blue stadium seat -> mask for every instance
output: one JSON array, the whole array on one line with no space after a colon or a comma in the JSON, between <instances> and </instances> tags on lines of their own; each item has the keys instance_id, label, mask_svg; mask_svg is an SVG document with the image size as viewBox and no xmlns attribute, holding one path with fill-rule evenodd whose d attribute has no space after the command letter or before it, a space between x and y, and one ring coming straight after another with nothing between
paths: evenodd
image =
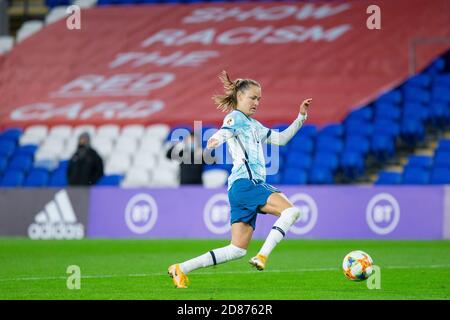
<instances>
[{"instance_id":1,"label":"blue stadium seat","mask_svg":"<svg viewBox=\"0 0 450 320\"><path fill-rule=\"evenodd\" d=\"M433 157L429 156L421 155L411 155L408 160L408 161L407 165L413 167L417 167L425 169L429 169L432 167L433 163Z\"/></svg>"},{"instance_id":2,"label":"blue stadium seat","mask_svg":"<svg viewBox=\"0 0 450 320\"><path fill-rule=\"evenodd\" d=\"M394 140L391 135L383 134L377 134L372 137L371 142L371 146L372 154L380 161L384 161L389 159L394 156L395 152L395 145Z\"/></svg>"},{"instance_id":3,"label":"blue stadium seat","mask_svg":"<svg viewBox=\"0 0 450 320\"><path fill-rule=\"evenodd\" d=\"M51 175L49 182L49 186L54 187L63 187L68 185L67 176L66 171L60 170L55 170Z\"/></svg>"},{"instance_id":4,"label":"blue stadium seat","mask_svg":"<svg viewBox=\"0 0 450 320\"><path fill-rule=\"evenodd\" d=\"M419 142L423 141L423 140L425 136L425 129L423 123L419 120L411 118L404 118L401 125L401 134L402 138L405 142L407 144L410 146L414 146Z\"/></svg>"},{"instance_id":5,"label":"blue stadium seat","mask_svg":"<svg viewBox=\"0 0 450 320\"><path fill-rule=\"evenodd\" d=\"M428 184L430 181L430 173L426 170L418 168L406 168L403 173L402 180L404 185L405 184Z\"/></svg>"},{"instance_id":6,"label":"blue stadium seat","mask_svg":"<svg viewBox=\"0 0 450 320\"><path fill-rule=\"evenodd\" d=\"M367 123L362 122L360 123L350 123L350 124L346 126L346 134L347 136L352 135L362 135L368 137L372 135L374 130L373 125L372 123Z\"/></svg>"},{"instance_id":7,"label":"blue stadium seat","mask_svg":"<svg viewBox=\"0 0 450 320\"><path fill-rule=\"evenodd\" d=\"M442 75L438 75L433 78L434 85L439 86L450 86L450 73Z\"/></svg>"},{"instance_id":8,"label":"blue stadium seat","mask_svg":"<svg viewBox=\"0 0 450 320\"><path fill-rule=\"evenodd\" d=\"M0 134L0 139L3 138L9 139L15 141L16 145L18 141L23 132L21 128L10 128L8 129L7 129L1 133Z\"/></svg>"},{"instance_id":9,"label":"blue stadium seat","mask_svg":"<svg viewBox=\"0 0 450 320\"><path fill-rule=\"evenodd\" d=\"M450 168L450 152L447 152L439 151L435 153L434 160L434 167L446 167Z\"/></svg>"},{"instance_id":10,"label":"blue stadium seat","mask_svg":"<svg viewBox=\"0 0 450 320\"><path fill-rule=\"evenodd\" d=\"M345 129L343 125L341 124L331 124L324 127L320 130L318 134L318 138L323 137L321 136L326 136L338 138L342 137L345 131Z\"/></svg>"},{"instance_id":11,"label":"blue stadium seat","mask_svg":"<svg viewBox=\"0 0 450 320\"><path fill-rule=\"evenodd\" d=\"M392 138L396 138L400 133L400 125L397 123L391 120L379 119L378 118L374 124L374 130L373 134L376 135L381 134L385 134L391 136Z\"/></svg>"},{"instance_id":12,"label":"blue stadium seat","mask_svg":"<svg viewBox=\"0 0 450 320\"><path fill-rule=\"evenodd\" d=\"M8 170L14 170L27 171L31 168L33 161L32 157L28 156L20 155L19 156L13 157L10 161L8 166Z\"/></svg>"},{"instance_id":13,"label":"blue stadium seat","mask_svg":"<svg viewBox=\"0 0 450 320\"><path fill-rule=\"evenodd\" d=\"M308 154L312 153L312 152L314 148L314 144L313 139L307 138L297 138L297 136L295 136L288 144L289 150L289 154L295 151ZM281 150L284 148L282 147L279 149Z\"/></svg>"},{"instance_id":14,"label":"blue stadium seat","mask_svg":"<svg viewBox=\"0 0 450 320\"><path fill-rule=\"evenodd\" d=\"M379 97L378 97L377 101L385 103L390 103L397 104L397 105L401 103L403 96L402 98L402 93L401 91L397 89L398 90L392 90L386 93L385 93Z\"/></svg>"},{"instance_id":15,"label":"blue stadium seat","mask_svg":"<svg viewBox=\"0 0 450 320\"><path fill-rule=\"evenodd\" d=\"M286 168L288 168L309 169L312 163L312 158L309 154L305 154L300 152L291 152L287 158L285 164Z\"/></svg>"},{"instance_id":16,"label":"blue stadium seat","mask_svg":"<svg viewBox=\"0 0 450 320\"><path fill-rule=\"evenodd\" d=\"M332 171L333 172L338 168L339 164L339 159L335 152L318 152L315 156L313 162L313 167L320 167L328 169Z\"/></svg>"},{"instance_id":17,"label":"blue stadium seat","mask_svg":"<svg viewBox=\"0 0 450 320\"><path fill-rule=\"evenodd\" d=\"M381 171L375 183L377 185L397 185L402 183L402 173L395 172Z\"/></svg>"},{"instance_id":18,"label":"blue stadium seat","mask_svg":"<svg viewBox=\"0 0 450 320\"><path fill-rule=\"evenodd\" d=\"M363 174L365 170L365 162L364 158L362 154L358 152L346 151L341 156L340 161L340 165L344 176L350 179L354 179L359 177Z\"/></svg>"},{"instance_id":19,"label":"blue stadium seat","mask_svg":"<svg viewBox=\"0 0 450 320\"><path fill-rule=\"evenodd\" d=\"M370 151L370 143L368 139L364 136L356 135L350 135L352 136L347 136L345 141L344 148L344 152L347 151L354 151L362 154L365 155Z\"/></svg>"},{"instance_id":20,"label":"blue stadium seat","mask_svg":"<svg viewBox=\"0 0 450 320\"><path fill-rule=\"evenodd\" d=\"M379 120L377 119L398 120L401 116L401 109L397 106L391 103L383 103L378 101L374 104L375 108L375 121Z\"/></svg>"},{"instance_id":21,"label":"blue stadium seat","mask_svg":"<svg viewBox=\"0 0 450 320\"><path fill-rule=\"evenodd\" d=\"M13 156L29 156L34 157L35 152L37 151L38 147L37 145L24 145L16 148L16 149Z\"/></svg>"},{"instance_id":22,"label":"blue stadium seat","mask_svg":"<svg viewBox=\"0 0 450 320\"><path fill-rule=\"evenodd\" d=\"M273 175L267 175L266 178L266 182L269 184L281 184L282 178L282 174L280 173Z\"/></svg>"},{"instance_id":23,"label":"blue stadium seat","mask_svg":"<svg viewBox=\"0 0 450 320\"><path fill-rule=\"evenodd\" d=\"M431 75L436 75L440 73L444 70L445 66L445 60L442 58L437 58L427 69L426 67L425 73Z\"/></svg>"},{"instance_id":24,"label":"blue stadium seat","mask_svg":"<svg viewBox=\"0 0 450 320\"><path fill-rule=\"evenodd\" d=\"M333 184L334 182L333 174L332 173L329 169L318 166L316 166L311 169L309 173L308 182L311 184Z\"/></svg>"},{"instance_id":25,"label":"blue stadium seat","mask_svg":"<svg viewBox=\"0 0 450 320\"><path fill-rule=\"evenodd\" d=\"M434 102L441 102L446 103L450 102L450 88L447 86L440 85L436 85L435 87L434 85L431 91L431 96Z\"/></svg>"},{"instance_id":26,"label":"blue stadium seat","mask_svg":"<svg viewBox=\"0 0 450 320\"><path fill-rule=\"evenodd\" d=\"M450 184L450 168L434 168L431 173L431 176L430 183L435 184Z\"/></svg>"},{"instance_id":27,"label":"blue stadium seat","mask_svg":"<svg viewBox=\"0 0 450 320\"><path fill-rule=\"evenodd\" d=\"M364 122L371 121L373 117L373 109L368 106L351 111L344 120L344 124L347 126L354 122L359 123Z\"/></svg>"},{"instance_id":28,"label":"blue stadium seat","mask_svg":"<svg viewBox=\"0 0 450 320\"><path fill-rule=\"evenodd\" d=\"M441 128L443 128L449 124L450 122L450 108L448 104L446 103L438 102L434 102L431 104L430 111L430 116L432 123L433 124Z\"/></svg>"},{"instance_id":29,"label":"blue stadium seat","mask_svg":"<svg viewBox=\"0 0 450 320\"><path fill-rule=\"evenodd\" d=\"M68 166L69 164L69 160L61 160L59 163L57 170L66 171L67 171Z\"/></svg>"},{"instance_id":30,"label":"blue stadium seat","mask_svg":"<svg viewBox=\"0 0 450 320\"><path fill-rule=\"evenodd\" d=\"M406 118L413 118L418 119L422 121L427 121L430 117L430 110L421 104L415 103L405 103L403 111L403 117Z\"/></svg>"},{"instance_id":31,"label":"blue stadium seat","mask_svg":"<svg viewBox=\"0 0 450 320\"><path fill-rule=\"evenodd\" d=\"M0 176L6 169L8 161L6 157L2 156L0 156Z\"/></svg>"},{"instance_id":32,"label":"blue stadium seat","mask_svg":"<svg viewBox=\"0 0 450 320\"><path fill-rule=\"evenodd\" d=\"M450 139L441 139L438 144L438 150L440 150L444 152L450 152Z\"/></svg>"},{"instance_id":33,"label":"blue stadium seat","mask_svg":"<svg viewBox=\"0 0 450 320\"><path fill-rule=\"evenodd\" d=\"M305 184L307 183L307 173L305 170L293 168L286 168L283 173L282 176L281 182L284 184L292 185Z\"/></svg>"},{"instance_id":34,"label":"blue stadium seat","mask_svg":"<svg viewBox=\"0 0 450 320\"><path fill-rule=\"evenodd\" d=\"M304 124L298 132L295 137L296 138L305 139L303 138L307 137L314 139L316 137L317 133L317 129L316 125L308 124Z\"/></svg>"},{"instance_id":35,"label":"blue stadium seat","mask_svg":"<svg viewBox=\"0 0 450 320\"><path fill-rule=\"evenodd\" d=\"M14 170L9 170L7 171L6 171L0 182L0 186L5 187L17 187L22 185L24 181L25 175L22 171Z\"/></svg>"},{"instance_id":36,"label":"blue stadium seat","mask_svg":"<svg viewBox=\"0 0 450 320\"><path fill-rule=\"evenodd\" d=\"M344 144L342 140L337 138L322 137L322 138L317 140L316 147L316 153L329 152L335 153L339 153L343 150Z\"/></svg>"},{"instance_id":37,"label":"blue stadium seat","mask_svg":"<svg viewBox=\"0 0 450 320\"><path fill-rule=\"evenodd\" d=\"M124 177L121 175L109 175L107 176L103 176L97 183L97 185L102 186L118 186Z\"/></svg>"},{"instance_id":38,"label":"blue stadium seat","mask_svg":"<svg viewBox=\"0 0 450 320\"><path fill-rule=\"evenodd\" d=\"M0 156L4 156L8 158L11 157L15 150L16 146L16 145L13 140L7 139L0 139Z\"/></svg>"},{"instance_id":39,"label":"blue stadium seat","mask_svg":"<svg viewBox=\"0 0 450 320\"><path fill-rule=\"evenodd\" d=\"M26 179L25 180L24 186L29 187L42 187L47 185L49 181L49 172L43 169L34 169L29 172L29 173Z\"/></svg>"},{"instance_id":40,"label":"blue stadium seat","mask_svg":"<svg viewBox=\"0 0 450 320\"><path fill-rule=\"evenodd\" d=\"M407 102L411 102L428 103L431 101L431 93L427 90L417 88L403 87L404 100Z\"/></svg>"},{"instance_id":41,"label":"blue stadium seat","mask_svg":"<svg viewBox=\"0 0 450 320\"><path fill-rule=\"evenodd\" d=\"M432 80L430 76L431 75L423 74L420 74L416 75L407 80L405 86L415 87L424 88L428 88L431 84Z\"/></svg>"}]
</instances>

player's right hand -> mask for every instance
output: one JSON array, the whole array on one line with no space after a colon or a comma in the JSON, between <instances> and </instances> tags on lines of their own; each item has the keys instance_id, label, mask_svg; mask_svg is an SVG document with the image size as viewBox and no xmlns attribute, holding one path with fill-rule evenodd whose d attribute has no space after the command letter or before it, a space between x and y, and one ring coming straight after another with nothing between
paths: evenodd
<instances>
[{"instance_id":1,"label":"player's right hand","mask_svg":"<svg viewBox=\"0 0 450 320\"><path fill-rule=\"evenodd\" d=\"M218 140L213 138L210 138L207 143L207 147L208 149L212 149L216 147L218 144Z\"/></svg>"},{"instance_id":2,"label":"player's right hand","mask_svg":"<svg viewBox=\"0 0 450 320\"><path fill-rule=\"evenodd\" d=\"M307 113L308 109L310 106L312 102L312 98L310 98L305 100L304 100L301 105L300 108L300 114L305 115Z\"/></svg>"}]
</instances>

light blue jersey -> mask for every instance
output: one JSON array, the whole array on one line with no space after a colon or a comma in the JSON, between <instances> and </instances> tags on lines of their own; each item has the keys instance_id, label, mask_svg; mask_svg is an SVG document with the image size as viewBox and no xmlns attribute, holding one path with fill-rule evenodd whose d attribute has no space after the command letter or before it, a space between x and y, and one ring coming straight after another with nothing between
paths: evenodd
<instances>
[{"instance_id":1,"label":"light blue jersey","mask_svg":"<svg viewBox=\"0 0 450 320\"><path fill-rule=\"evenodd\" d=\"M265 181L266 175L265 160L262 145L272 133L270 129L265 127L258 121L249 117L239 110L234 110L226 116L221 129L229 130L233 133L233 137L227 141L229 150L233 160L233 166L231 174L228 179L228 190L235 181L242 178L253 180L260 180Z\"/></svg>"}]
</instances>

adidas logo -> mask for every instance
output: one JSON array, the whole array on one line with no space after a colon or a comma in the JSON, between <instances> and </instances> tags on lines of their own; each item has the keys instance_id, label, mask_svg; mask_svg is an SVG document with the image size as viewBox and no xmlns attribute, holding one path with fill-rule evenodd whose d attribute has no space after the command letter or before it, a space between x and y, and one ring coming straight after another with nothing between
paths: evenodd
<instances>
[{"instance_id":1,"label":"adidas logo","mask_svg":"<svg viewBox=\"0 0 450 320\"><path fill-rule=\"evenodd\" d=\"M39 212L35 217L35 223L32 223L28 228L28 234L30 238L35 240L40 239L80 239L84 237L84 227L82 224L78 223L72 206L67 193L66 190L61 190L55 194L54 200L50 201L45 207L45 209Z\"/></svg>"}]
</instances>

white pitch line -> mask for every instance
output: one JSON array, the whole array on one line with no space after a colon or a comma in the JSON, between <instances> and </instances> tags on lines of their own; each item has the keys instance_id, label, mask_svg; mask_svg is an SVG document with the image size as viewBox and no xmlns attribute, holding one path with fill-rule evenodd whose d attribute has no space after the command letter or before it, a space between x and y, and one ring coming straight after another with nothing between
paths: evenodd
<instances>
[{"instance_id":1,"label":"white pitch line","mask_svg":"<svg viewBox=\"0 0 450 320\"><path fill-rule=\"evenodd\" d=\"M111 278L140 277L163 276L168 274L165 272L158 272L160 273L134 274L126 274L104 275L87 275L81 276L81 279L94 279ZM304 272L338 271L341 269L333 267L327 267L325 268L308 268L298 269L270 270L266 270L262 273L281 273ZM6 278L0 278L0 282L17 281L29 281L52 280L60 280L58 279L66 280L67 276L47 276L43 277L28 277ZM402 266L390 266L382 267L382 269L408 269L431 268L450 268L450 265L444 265L424 265ZM232 274L259 273L253 269L248 271L228 271L218 272L212 271L197 273L196 276L207 275Z\"/></svg>"}]
</instances>

